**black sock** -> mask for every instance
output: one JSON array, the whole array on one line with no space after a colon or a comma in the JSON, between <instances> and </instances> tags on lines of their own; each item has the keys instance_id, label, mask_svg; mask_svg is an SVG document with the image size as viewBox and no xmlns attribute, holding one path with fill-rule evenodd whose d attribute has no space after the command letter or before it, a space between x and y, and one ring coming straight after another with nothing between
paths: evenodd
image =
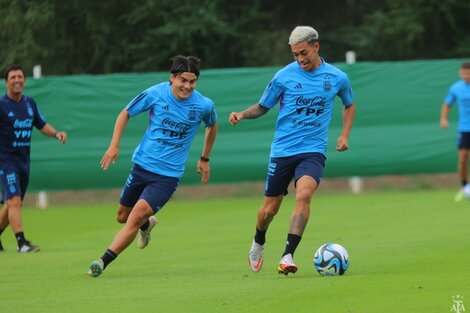
<instances>
[{"instance_id":1,"label":"black sock","mask_svg":"<svg viewBox=\"0 0 470 313\"><path fill-rule=\"evenodd\" d=\"M284 252L283 255L284 256L290 253L293 256L296 249L301 240L301 236L289 233L287 237L286 247Z\"/></svg>"},{"instance_id":2,"label":"black sock","mask_svg":"<svg viewBox=\"0 0 470 313\"><path fill-rule=\"evenodd\" d=\"M254 241L259 244L263 246L266 240L265 238L266 232L267 230L262 231L257 228L256 227L256 232L254 237Z\"/></svg>"},{"instance_id":3,"label":"black sock","mask_svg":"<svg viewBox=\"0 0 470 313\"><path fill-rule=\"evenodd\" d=\"M148 229L149 225L149 220L147 219L145 223L140 227L140 230L144 231Z\"/></svg>"},{"instance_id":4,"label":"black sock","mask_svg":"<svg viewBox=\"0 0 470 313\"><path fill-rule=\"evenodd\" d=\"M24 236L24 232L19 232L15 234L16 239L18 244L18 247L20 247L24 245L25 243L26 245L26 240Z\"/></svg>"},{"instance_id":5,"label":"black sock","mask_svg":"<svg viewBox=\"0 0 470 313\"><path fill-rule=\"evenodd\" d=\"M463 187L466 185L467 185L467 181L465 180L464 180L461 182Z\"/></svg>"},{"instance_id":6,"label":"black sock","mask_svg":"<svg viewBox=\"0 0 470 313\"><path fill-rule=\"evenodd\" d=\"M103 260L104 267L103 269L107 267L107 265L117 258L117 254L111 250L109 249L107 249L101 258L102 262Z\"/></svg>"}]
</instances>

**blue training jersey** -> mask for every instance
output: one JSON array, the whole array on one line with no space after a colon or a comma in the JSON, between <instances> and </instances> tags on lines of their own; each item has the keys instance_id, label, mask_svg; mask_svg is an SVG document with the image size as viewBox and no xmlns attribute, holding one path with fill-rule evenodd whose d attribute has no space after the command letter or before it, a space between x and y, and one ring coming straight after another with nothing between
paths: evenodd
<instances>
[{"instance_id":1,"label":"blue training jersey","mask_svg":"<svg viewBox=\"0 0 470 313\"><path fill-rule=\"evenodd\" d=\"M258 103L271 110L278 102L280 105L274 138L271 148L271 157L283 157L310 152L318 152L326 155L328 135L328 128L332 115L335 96L341 97L344 107L353 104L353 94L347 75L337 68L327 63L322 59L323 63L313 71L306 71L295 61L278 71L266 88Z\"/></svg>"},{"instance_id":2,"label":"blue training jersey","mask_svg":"<svg viewBox=\"0 0 470 313\"><path fill-rule=\"evenodd\" d=\"M464 80L459 80L452 85L449 89L448 93L444 101L447 105L452 106L456 101L458 104L458 132L470 132L470 84L465 82Z\"/></svg>"},{"instance_id":3,"label":"blue training jersey","mask_svg":"<svg viewBox=\"0 0 470 313\"><path fill-rule=\"evenodd\" d=\"M40 112L34 100L30 97L23 95L18 103L6 95L0 98L0 163L4 164L7 163L22 164L29 163L32 131L33 126L41 130L46 125L46 121Z\"/></svg>"},{"instance_id":4,"label":"blue training jersey","mask_svg":"<svg viewBox=\"0 0 470 313\"><path fill-rule=\"evenodd\" d=\"M201 95L198 91L194 90L188 99L179 100L172 95L170 82L164 82L149 88L134 98L126 107L131 118L142 112L150 110L149 117L149 125L140 144L134 151L132 161L148 171L162 175L180 178L183 174L190 147L202 120L207 127L213 127L218 120L213 101Z\"/></svg>"}]
</instances>

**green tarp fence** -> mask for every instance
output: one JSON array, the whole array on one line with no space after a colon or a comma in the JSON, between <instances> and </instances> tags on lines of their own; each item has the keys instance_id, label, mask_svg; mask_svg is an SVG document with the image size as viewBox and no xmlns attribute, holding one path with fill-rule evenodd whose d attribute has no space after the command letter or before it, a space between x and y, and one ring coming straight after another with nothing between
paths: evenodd
<instances>
[{"instance_id":1,"label":"green tarp fence","mask_svg":"<svg viewBox=\"0 0 470 313\"><path fill-rule=\"evenodd\" d=\"M350 151L337 153L334 148L342 125L341 115L342 106L338 98L331 125L325 177L371 176L378 175L453 172L456 167L456 128L457 110L451 110L451 128L442 131L439 126L439 114L441 105L450 84L457 80L461 60L435 60L431 61L389 62L361 62L351 65L335 64L349 75L355 95L357 109L356 119L350 140ZM148 114L143 114L130 120L122 140L118 162L105 172L100 169L99 162L110 141L115 120L122 108L137 94L150 86L168 79L168 73L132 73L134 74L85 75L28 79L25 94L33 96L47 120L58 129L68 131L69 142L62 146L57 141L44 137L35 130L33 136L30 190L52 190L113 188L122 186L132 165L130 160L133 151L140 141L148 123ZM205 95L213 99L216 105L220 124L218 137L211 158L211 183L222 183L264 180L278 107L259 119L245 121L234 127L227 122L230 111L239 111L257 102L267 84L279 67L266 68L240 68L202 71L197 88ZM202 126L191 149L182 184L197 184L200 180L196 173L196 164L202 150L203 132Z\"/></svg>"}]
</instances>

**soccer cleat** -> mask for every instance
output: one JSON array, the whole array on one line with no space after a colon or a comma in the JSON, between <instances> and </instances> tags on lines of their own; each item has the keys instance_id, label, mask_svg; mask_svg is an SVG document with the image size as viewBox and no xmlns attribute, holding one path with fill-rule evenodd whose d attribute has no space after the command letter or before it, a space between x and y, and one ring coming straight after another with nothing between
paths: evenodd
<instances>
[{"instance_id":1,"label":"soccer cleat","mask_svg":"<svg viewBox=\"0 0 470 313\"><path fill-rule=\"evenodd\" d=\"M28 241L26 241L22 246L17 248L17 252L20 253L27 253L40 251L40 250L39 246L35 245L33 245Z\"/></svg>"},{"instance_id":2,"label":"soccer cleat","mask_svg":"<svg viewBox=\"0 0 470 313\"><path fill-rule=\"evenodd\" d=\"M97 277L103 273L104 267L103 261L101 259L97 259L99 260L93 261L90 265L90 270L86 273L91 277Z\"/></svg>"},{"instance_id":3,"label":"soccer cleat","mask_svg":"<svg viewBox=\"0 0 470 313\"><path fill-rule=\"evenodd\" d=\"M291 254L290 253L284 256L283 256L278 266L278 272L279 274L283 274L287 276L290 273L295 273L298 269L298 267L294 264L293 259Z\"/></svg>"},{"instance_id":4,"label":"soccer cleat","mask_svg":"<svg viewBox=\"0 0 470 313\"><path fill-rule=\"evenodd\" d=\"M261 245L257 243L253 240L252 246L250 250L248 261L250 267L253 272L258 272L261 270L263 263L264 259L263 257L264 245Z\"/></svg>"},{"instance_id":5,"label":"soccer cleat","mask_svg":"<svg viewBox=\"0 0 470 313\"><path fill-rule=\"evenodd\" d=\"M149 225L148 228L144 231L143 231L139 229L138 242L138 247L141 249L145 248L148 244L151 239L150 231L151 233L151 231L158 222L158 220L155 216L151 216L148 220L149 221Z\"/></svg>"},{"instance_id":6,"label":"soccer cleat","mask_svg":"<svg viewBox=\"0 0 470 313\"><path fill-rule=\"evenodd\" d=\"M465 197L464 189L463 187L460 189L459 190L454 197L454 201L457 202L461 202Z\"/></svg>"}]
</instances>

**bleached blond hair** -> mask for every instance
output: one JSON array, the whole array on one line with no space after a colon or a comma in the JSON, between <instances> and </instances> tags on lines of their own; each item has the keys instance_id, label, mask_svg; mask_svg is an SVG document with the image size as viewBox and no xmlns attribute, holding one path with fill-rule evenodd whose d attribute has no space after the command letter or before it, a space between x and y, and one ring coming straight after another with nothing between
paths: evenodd
<instances>
[{"instance_id":1,"label":"bleached blond hair","mask_svg":"<svg viewBox=\"0 0 470 313\"><path fill-rule=\"evenodd\" d=\"M309 43L315 42L319 40L319 35L317 31L313 28L309 26L297 26L291 33L289 39L289 45L293 45L298 44L304 41L308 41L306 42Z\"/></svg>"}]
</instances>

